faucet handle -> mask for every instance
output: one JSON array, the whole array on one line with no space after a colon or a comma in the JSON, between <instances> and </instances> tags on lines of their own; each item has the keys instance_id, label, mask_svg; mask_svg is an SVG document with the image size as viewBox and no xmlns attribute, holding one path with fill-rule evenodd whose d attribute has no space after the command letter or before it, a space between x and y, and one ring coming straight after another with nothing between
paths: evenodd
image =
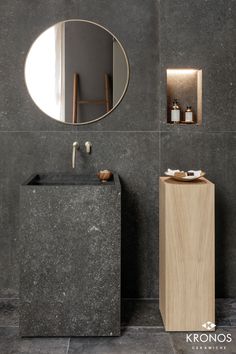
<instances>
[{"instance_id":1,"label":"faucet handle","mask_svg":"<svg viewBox=\"0 0 236 354\"><path fill-rule=\"evenodd\" d=\"M79 149L79 143L78 142L74 142L73 144L73 148Z\"/></svg>"},{"instance_id":2,"label":"faucet handle","mask_svg":"<svg viewBox=\"0 0 236 354\"><path fill-rule=\"evenodd\" d=\"M87 154L91 154L92 146L91 142L87 141L86 143L85 141L85 146L86 152Z\"/></svg>"}]
</instances>

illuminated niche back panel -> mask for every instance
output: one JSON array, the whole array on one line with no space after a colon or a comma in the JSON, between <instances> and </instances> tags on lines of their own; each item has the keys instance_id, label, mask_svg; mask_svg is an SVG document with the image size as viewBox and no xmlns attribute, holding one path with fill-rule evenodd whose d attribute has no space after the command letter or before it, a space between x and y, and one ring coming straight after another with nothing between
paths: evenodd
<instances>
[{"instance_id":1,"label":"illuminated niche back panel","mask_svg":"<svg viewBox=\"0 0 236 354\"><path fill-rule=\"evenodd\" d=\"M200 125L202 122L202 70L196 69L167 69L167 123L171 123L171 110L174 100L177 99L180 109L180 123L184 123L185 113L187 106L191 106L193 113L193 123Z\"/></svg>"}]
</instances>

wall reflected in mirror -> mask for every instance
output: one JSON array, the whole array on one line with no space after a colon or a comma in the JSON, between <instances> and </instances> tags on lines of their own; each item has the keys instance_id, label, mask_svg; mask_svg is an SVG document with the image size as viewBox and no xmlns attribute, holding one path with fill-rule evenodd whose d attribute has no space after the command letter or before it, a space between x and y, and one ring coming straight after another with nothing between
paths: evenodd
<instances>
[{"instance_id":1,"label":"wall reflected in mirror","mask_svg":"<svg viewBox=\"0 0 236 354\"><path fill-rule=\"evenodd\" d=\"M77 124L86 124L101 119L111 112L120 102L126 91L129 78L129 67L126 54L119 40L110 32L101 26L91 22L82 20L69 20L54 25L41 34L34 42L27 56L25 67L25 79L28 90L35 104L45 113L49 116L64 123Z\"/></svg>"}]
</instances>

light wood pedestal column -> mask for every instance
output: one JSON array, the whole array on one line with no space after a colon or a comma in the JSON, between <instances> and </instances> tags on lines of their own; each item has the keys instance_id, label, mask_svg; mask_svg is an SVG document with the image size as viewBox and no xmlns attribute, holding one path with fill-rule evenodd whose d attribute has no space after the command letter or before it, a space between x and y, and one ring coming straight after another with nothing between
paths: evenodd
<instances>
[{"instance_id":1,"label":"light wood pedestal column","mask_svg":"<svg viewBox=\"0 0 236 354\"><path fill-rule=\"evenodd\" d=\"M215 265L214 226L214 184L204 178L191 182L179 182L167 177L160 177L160 245L159 249L160 257L160 310L166 331L207 331L202 325L209 321L215 323Z\"/></svg>"}]
</instances>

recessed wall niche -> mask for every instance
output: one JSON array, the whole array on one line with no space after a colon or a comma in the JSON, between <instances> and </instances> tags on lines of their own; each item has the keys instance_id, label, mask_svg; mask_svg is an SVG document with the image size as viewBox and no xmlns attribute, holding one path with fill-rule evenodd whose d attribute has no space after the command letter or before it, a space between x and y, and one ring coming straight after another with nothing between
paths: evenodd
<instances>
[{"instance_id":1,"label":"recessed wall niche","mask_svg":"<svg viewBox=\"0 0 236 354\"><path fill-rule=\"evenodd\" d=\"M202 70L196 69L167 69L166 73L167 77L167 123L171 124L175 123L184 124L195 124L199 125L202 124ZM173 116L171 117L171 112L174 100L177 100L177 106L180 111L179 117L179 121L173 122ZM188 107L192 107L188 109L192 112L192 121L191 123L191 119L186 119L185 113Z\"/></svg>"}]
</instances>

